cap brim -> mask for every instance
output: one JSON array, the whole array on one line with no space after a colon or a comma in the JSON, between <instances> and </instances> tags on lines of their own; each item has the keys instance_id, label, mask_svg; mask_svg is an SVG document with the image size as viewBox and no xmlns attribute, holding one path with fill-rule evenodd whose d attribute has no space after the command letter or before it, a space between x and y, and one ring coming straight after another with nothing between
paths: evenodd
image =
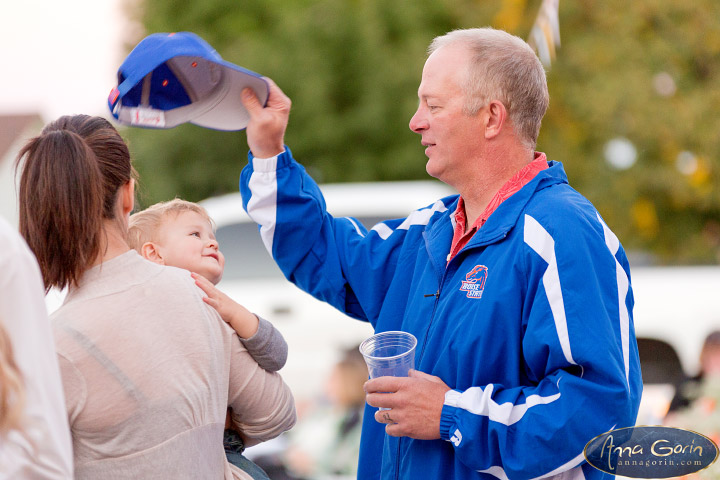
<instances>
[{"instance_id":1,"label":"cap brim","mask_svg":"<svg viewBox=\"0 0 720 480\"><path fill-rule=\"evenodd\" d=\"M241 92L248 87L252 89L262 105L266 104L269 93L269 83L259 75L236 65L223 61L217 63L222 67L223 75L223 92L214 99L215 105L208 108L206 112L191 119L190 122L199 126L219 130L232 131L245 129L250 119L249 114L243 105L241 99Z\"/></svg>"}]
</instances>

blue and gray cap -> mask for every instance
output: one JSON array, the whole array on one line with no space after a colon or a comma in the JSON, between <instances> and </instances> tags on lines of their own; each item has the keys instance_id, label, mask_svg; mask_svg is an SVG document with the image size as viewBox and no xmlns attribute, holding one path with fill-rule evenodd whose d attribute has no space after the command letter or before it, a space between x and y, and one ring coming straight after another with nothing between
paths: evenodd
<instances>
[{"instance_id":1,"label":"blue and gray cap","mask_svg":"<svg viewBox=\"0 0 720 480\"><path fill-rule=\"evenodd\" d=\"M108 104L112 114L121 124L149 128L171 128L186 122L217 130L243 130L247 125L250 116L241 102L241 91L247 87L252 88L262 104L266 103L269 92L269 85L259 74L227 62L206 42L194 33L186 32L152 34L145 38L132 50L118 70L118 85L109 93Z\"/></svg>"}]
</instances>

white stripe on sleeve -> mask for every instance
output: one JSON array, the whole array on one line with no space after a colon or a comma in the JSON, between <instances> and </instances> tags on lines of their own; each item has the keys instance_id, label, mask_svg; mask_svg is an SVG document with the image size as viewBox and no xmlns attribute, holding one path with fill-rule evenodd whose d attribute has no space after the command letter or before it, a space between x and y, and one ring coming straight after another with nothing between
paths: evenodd
<instances>
[{"instance_id":1,"label":"white stripe on sleeve","mask_svg":"<svg viewBox=\"0 0 720 480\"><path fill-rule=\"evenodd\" d=\"M359 236L363 237L365 236L362 232L359 226L353 218L349 217L342 217L348 220L353 226L354 227L356 232Z\"/></svg>"},{"instance_id":2,"label":"white stripe on sleeve","mask_svg":"<svg viewBox=\"0 0 720 480\"><path fill-rule=\"evenodd\" d=\"M550 472L532 480L538 480L542 479L549 480L584 480L585 478L581 465L585 460L584 451L577 456L565 464Z\"/></svg>"},{"instance_id":3,"label":"white stripe on sleeve","mask_svg":"<svg viewBox=\"0 0 720 480\"><path fill-rule=\"evenodd\" d=\"M499 466L493 466L488 469L484 470L478 470L479 473L486 473L492 475L501 480L509 480L509 479L505 472L503 468Z\"/></svg>"},{"instance_id":4,"label":"white stripe on sleeve","mask_svg":"<svg viewBox=\"0 0 720 480\"><path fill-rule=\"evenodd\" d=\"M446 393L445 400L446 405L460 408L474 414L486 416L492 421L509 426L520 421L530 408L539 405L549 404L559 399L562 394L559 393L546 397L538 395L531 395L526 398L524 404L515 405L509 402L501 404L496 403L492 398L494 387L491 383L483 389L482 387L472 387L461 393L452 390Z\"/></svg>"},{"instance_id":5,"label":"white stripe on sleeve","mask_svg":"<svg viewBox=\"0 0 720 480\"><path fill-rule=\"evenodd\" d=\"M619 250L620 244L618 238L609 228L602 219L598 213L597 215L604 231L605 242L615 261L618 292L619 316L623 357L626 377L626 381L629 387L629 314L625 300L629 289L629 280L626 273L615 256Z\"/></svg>"},{"instance_id":6,"label":"white stripe on sleeve","mask_svg":"<svg viewBox=\"0 0 720 480\"><path fill-rule=\"evenodd\" d=\"M395 230L408 230L413 225L427 225L432 215L436 212L443 212L448 210L442 201L438 200L429 208L413 211ZM370 229L374 231L385 241L394 231L384 223L381 222L374 226Z\"/></svg>"},{"instance_id":7,"label":"white stripe on sleeve","mask_svg":"<svg viewBox=\"0 0 720 480\"><path fill-rule=\"evenodd\" d=\"M547 231L532 217L526 214L525 218L524 241L549 264L543 278L543 283L553 316L558 337L565 358L570 364L577 365L572 356L562 293L553 239Z\"/></svg>"},{"instance_id":8,"label":"white stripe on sleeve","mask_svg":"<svg viewBox=\"0 0 720 480\"><path fill-rule=\"evenodd\" d=\"M253 158L253 162L254 170L250 178L248 186L252 194L247 206L248 214L253 221L260 225L260 230L261 238L267 251L272 255L272 248L276 223L277 201L277 177L276 173L277 161L277 156L266 159Z\"/></svg>"},{"instance_id":9,"label":"white stripe on sleeve","mask_svg":"<svg viewBox=\"0 0 720 480\"><path fill-rule=\"evenodd\" d=\"M548 473L534 479L532 480L586 480L581 465L584 460L584 454L582 453L569 462ZM487 473L501 480L510 480L503 468L499 466L493 466L485 470L478 470L479 473Z\"/></svg>"}]
</instances>

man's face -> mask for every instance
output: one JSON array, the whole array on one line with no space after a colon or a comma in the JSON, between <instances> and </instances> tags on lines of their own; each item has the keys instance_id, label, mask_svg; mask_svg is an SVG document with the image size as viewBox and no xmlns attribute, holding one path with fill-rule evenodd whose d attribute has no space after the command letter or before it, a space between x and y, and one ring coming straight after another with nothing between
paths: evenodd
<instances>
[{"instance_id":1,"label":"man's face","mask_svg":"<svg viewBox=\"0 0 720 480\"><path fill-rule=\"evenodd\" d=\"M428 161L426 167L428 174L456 188L461 181L466 181L473 168L477 168L476 163L472 161L479 154L481 145L484 140L480 127L480 112L470 117L462 112L467 99L460 85L466 75L470 54L465 46L451 44L435 51L426 61L418 91L419 105L409 124L411 130L421 135Z\"/></svg>"},{"instance_id":2,"label":"man's face","mask_svg":"<svg viewBox=\"0 0 720 480\"><path fill-rule=\"evenodd\" d=\"M191 211L184 211L176 215L172 214L164 221L159 230L156 245L163 259L164 264L186 269L204 276L213 284L217 284L222 277L224 266L224 257L219 248L210 224L202 215Z\"/></svg>"}]
</instances>

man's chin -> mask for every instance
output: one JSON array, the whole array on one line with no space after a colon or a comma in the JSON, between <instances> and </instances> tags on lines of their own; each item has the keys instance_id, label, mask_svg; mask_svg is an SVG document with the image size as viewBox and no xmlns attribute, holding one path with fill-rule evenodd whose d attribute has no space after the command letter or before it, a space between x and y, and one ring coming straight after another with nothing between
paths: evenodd
<instances>
[{"instance_id":1,"label":"man's chin","mask_svg":"<svg viewBox=\"0 0 720 480\"><path fill-rule=\"evenodd\" d=\"M440 175L441 173L438 169L434 168L432 164L432 160L428 160L426 164L426 171L430 176L439 180L442 181L442 179Z\"/></svg>"}]
</instances>

